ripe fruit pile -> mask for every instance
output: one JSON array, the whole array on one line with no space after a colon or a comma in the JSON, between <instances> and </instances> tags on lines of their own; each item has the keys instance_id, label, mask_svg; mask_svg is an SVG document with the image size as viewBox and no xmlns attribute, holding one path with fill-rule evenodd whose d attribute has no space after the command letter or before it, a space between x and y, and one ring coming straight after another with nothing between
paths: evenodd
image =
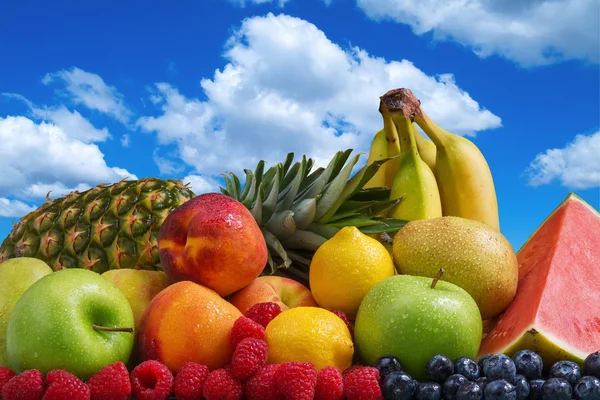
<instances>
[{"instance_id":1,"label":"ripe fruit pile","mask_svg":"<svg viewBox=\"0 0 600 400\"><path fill-rule=\"evenodd\" d=\"M95 400L193 399L332 400L526 400L600 400L600 273L600 213L572 193L553 211L517 253L500 231L494 186L486 160L473 143L434 124L408 88L389 91L379 99L384 128L375 135L367 164L352 174L360 156L349 157L352 150L338 152L326 167L313 169L314 161L305 157L293 164L293 154L265 171L265 162L259 162L254 171L247 170L244 185L230 172L220 193L195 195L179 181L145 179L105 185L51 201L22 218L0 248L0 400L86 399ZM419 126L431 141L416 131Z\"/></svg>"}]
</instances>

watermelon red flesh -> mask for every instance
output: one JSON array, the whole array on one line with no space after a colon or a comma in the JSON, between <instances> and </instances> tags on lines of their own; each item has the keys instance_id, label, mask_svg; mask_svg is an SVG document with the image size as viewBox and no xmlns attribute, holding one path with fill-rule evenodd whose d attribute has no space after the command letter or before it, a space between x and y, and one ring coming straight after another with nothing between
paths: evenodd
<instances>
[{"instance_id":1,"label":"watermelon red flesh","mask_svg":"<svg viewBox=\"0 0 600 400\"><path fill-rule=\"evenodd\" d=\"M581 363L587 355L600 349L600 214L577 196L571 194L544 222L517 254L520 268L518 289L514 301L492 324L481 345L479 355L502 352L511 355L524 347L541 353L546 365L564 358Z\"/></svg>"}]
</instances>

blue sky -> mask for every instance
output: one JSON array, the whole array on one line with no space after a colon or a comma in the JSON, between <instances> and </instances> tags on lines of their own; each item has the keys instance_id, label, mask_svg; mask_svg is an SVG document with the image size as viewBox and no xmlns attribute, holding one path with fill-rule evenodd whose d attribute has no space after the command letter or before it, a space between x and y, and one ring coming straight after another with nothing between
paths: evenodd
<instances>
[{"instance_id":1,"label":"blue sky","mask_svg":"<svg viewBox=\"0 0 600 400\"><path fill-rule=\"evenodd\" d=\"M253 167L260 158L275 163L290 151L311 156L323 164L337 150L351 148L366 152L374 133L381 128L377 97L392 88L409 87L421 99L424 110L444 128L471 138L484 153L494 176L500 208L501 228L516 250L555 207L572 191L600 209L600 27L597 0L457 1L429 0L416 3L406 0L209 0L172 2L66 2L3 2L0 6L0 49L0 239L11 231L11 223L42 204L49 189L53 198L125 177L184 178L196 193L217 190L219 173Z\"/></svg>"}]
</instances>

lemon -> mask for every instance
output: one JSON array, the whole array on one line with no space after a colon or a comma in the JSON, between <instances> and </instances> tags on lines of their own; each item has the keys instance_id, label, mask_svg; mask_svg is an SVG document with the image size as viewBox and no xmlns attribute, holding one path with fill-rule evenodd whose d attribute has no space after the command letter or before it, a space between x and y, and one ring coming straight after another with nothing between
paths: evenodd
<instances>
[{"instance_id":1,"label":"lemon","mask_svg":"<svg viewBox=\"0 0 600 400\"><path fill-rule=\"evenodd\" d=\"M310 266L309 279L312 294L318 305L329 310L342 310L350 319L354 319L362 300L367 293L376 283L395 274L395 269L392 257L384 245L377 240L362 233L355 227L350 226L343 228L318 248L314 255Z\"/></svg>"},{"instance_id":2,"label":"lemon","mask_svg":"<svg viewBox=\"0 0 600 400\"><path fill-rule=\"evenodd\" d=\"M269 350L267 363L276 364L287 362L312 362L318 371L328 366L334 366L342 371L351 366L354 352L354 344L349 330L343 320L330 311L317 307L303 307L292 308L282 312L267 325L265 335Z\"/></svg>"}]
</instances>

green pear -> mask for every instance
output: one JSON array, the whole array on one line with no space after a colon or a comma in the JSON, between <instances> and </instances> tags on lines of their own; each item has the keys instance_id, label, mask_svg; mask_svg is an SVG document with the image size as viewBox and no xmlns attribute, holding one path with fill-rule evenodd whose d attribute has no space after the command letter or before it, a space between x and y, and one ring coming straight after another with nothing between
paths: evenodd
<instances>
[{"instance_id":1,"label":"green pear","mask_svg":"<svg viewBox=\"0 0 600 400\"><path fill-rule=\"evenodd\" d=\"M142 316L153 298L161 291L171 284L165 272L159 271L128 269L113 269L103 273L102 276L110 280L117 287L121 290L127 299L133 312L136 332L138 331L139 326ZM134 340L134 351L128 365L131 367L135 367L139 361L137 355L137 334Z\"/></svg>"},{"instance_id":2,"label":"green pear","mask_svg":"<svg viewBox=\"0 0 600 400\"><path fill-rule=\"evenodd\" d=\"M8 360L6 350L6 334L8 321L14 306L25 291L35 282L41 278L53 272L53 270L43 261L39 259L30 257L23 257L10 259L0 263L0 362L0 366L8 366Z\"/></svg>"},{"instance_id":3,"label":"green pear","mask_svg":"<svg viewBox=\"0 0 600 400\"><path fill-rule=\"evenodd\" d=\"M129 359L133 348L134 338L134 319L132 310L126 297L112 282L95 272L84 269L73 268L58 271L41 278L26 291L17 302L9 319L7 331L7 352L10 367L18 373L28 369L37 369L44 374L54 369L64 369L85 380L106 366L118 361L126 363Z\"/></svg>"},{"instance_id":4,"label":"green pear","mask_svg":"<svg viewBox=\"0 0 600 400\"><path fill-rule=\"evenodd\" d=\"M405 275L397 275L384 279L373 286L364 298L359 308L355 322L355 344L359 357L368 365L374 365L377 359L384 356L394 356L399 359L405 371L415 379L422 381L425 377L425 368L428 360L439 353L453 360L463 356L474 358L477 354L482 338L482 323L479 309L473 298L463 289L451 283L439 280L444 270L440 270L436 279Z\"/></svg>"},{"instance_id":5,"label":"green pear","mask_svg":"<svg viewBox=\"0 0 600 400\"><path fill-rule=\"evenodd\" d=\"M143 314L151 301L156 295L171 283L165 273L161 271L142 270L130 269L113 269L103 273L102 276L108 279L117 287L121 290L127 299L132 309L134 316L136 331Z\"/></svg>"}]
</instances>

